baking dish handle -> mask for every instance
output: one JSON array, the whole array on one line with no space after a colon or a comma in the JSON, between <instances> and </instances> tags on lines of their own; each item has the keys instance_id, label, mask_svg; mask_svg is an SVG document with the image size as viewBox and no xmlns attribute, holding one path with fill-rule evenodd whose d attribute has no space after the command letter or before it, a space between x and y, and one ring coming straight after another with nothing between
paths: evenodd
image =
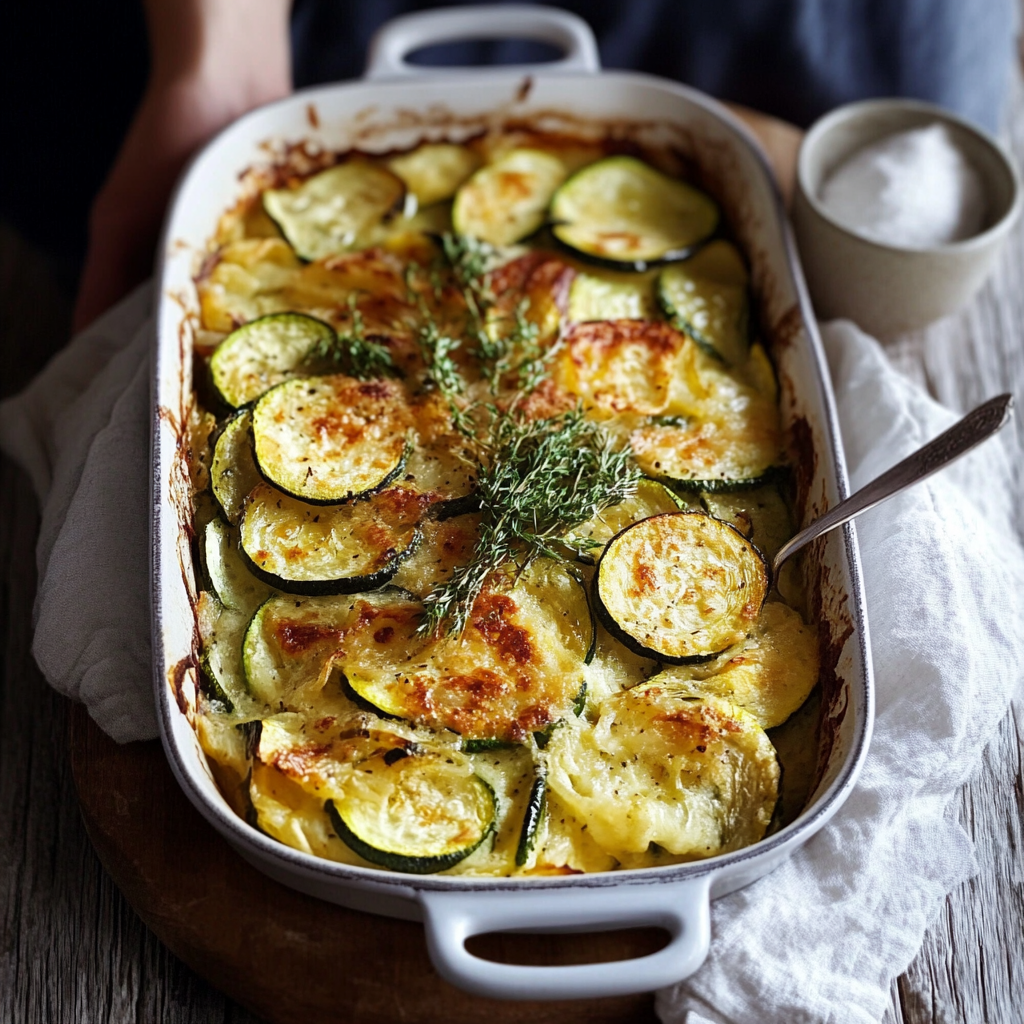
<instances>
[{"instance_id":1,"label":"baking dish handle","mask_svg":"<svg viewBox=\"0 0 1024 1024\"><path fill-rule=\"evenodd\" d=\"M707 957L710 939L709 876L666 883L561 889L505 890L487 893L420 890L418 897L423 908L428 950L436 970L449 982L478 996L524 1000L594 998L649 991L680 981L696 971ZM627 960L568 966L534 966L498 963L473 956L464 944L472 935L506 931L547 932L587 932L642 926L663 928L671 934L669 944L656 953Z\"/></svg>"},{"instance_id":2,"label":"baking dish handle","mask_svg":"<svg viewBox=\"0 0 1024 1024\"><path fill-rule=\"evenodd\" d=\"M446 75L468 72L478 75L489 70L481 67L456 68L436 68L408 63L405 58L409 54L426 46L469 39L529 39L548 43L564 50L564 58L529 67L546 72L599 72L600 60L595 39L589 25L577 15L550 6L510 5L443 8L404 15L389 21L376 32L369 45L365 80L379 80ZM493 69L504 72L529 69L504 65Z\"/></svg>"}]
</instances>

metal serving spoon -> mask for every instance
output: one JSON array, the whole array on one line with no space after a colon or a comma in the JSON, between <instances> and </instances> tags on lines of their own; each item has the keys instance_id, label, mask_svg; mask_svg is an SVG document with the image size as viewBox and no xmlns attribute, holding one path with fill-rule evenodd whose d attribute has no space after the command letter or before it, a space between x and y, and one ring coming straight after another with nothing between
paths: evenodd
<instances>
[{"instance_id":1,"label":"metal serving spoon","mask_svg":"<svg viewBox=\"0 0 1024 1024\"><path fill-rule=\"evenodd\" d=\"M947 430L812 522L780 548L772 563L773 578L777 579L780 568L787 559L823 534L843 524L931 475L980 444L1004 426L1012 416L1013 395L1002 394L980 405Z\"/></svg>"}]
</instances>

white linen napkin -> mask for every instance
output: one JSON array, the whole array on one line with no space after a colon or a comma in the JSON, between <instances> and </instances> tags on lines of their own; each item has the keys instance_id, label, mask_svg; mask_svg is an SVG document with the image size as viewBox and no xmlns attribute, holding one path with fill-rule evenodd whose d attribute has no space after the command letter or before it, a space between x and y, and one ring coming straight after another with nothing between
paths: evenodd
<instances>
[{"instance_id":1,"label":"white linen napkin","mask_svg":"<svg viewBox=\"0 0 1024 1024\"><path fill-rule=\"evenodd\" d=\"M991 441L945 471L857 519L876 682L877 714L871 747L857 787L833 821L772 875L712 905L712 946L707 962L689 981L658 993L657 1009L665 1024L867 1024L881 1020L889 1000L890 981L908 967L948 893L977 871L971 841L950 812L950 799L978 766L982 751L1024 677L1024 552L1013 528L1009 466L1003 446ZM847 321L823 326L853 489L859 488L950 425L956 418L892 369L879 345Z\"/></svg>"},{"instance_id":2,"label":"white linen napkin","mask_svg":"<svg viewBox=\"0 0 1024 1024\"><path fill-rule=\"evenodd\" d=\"M872 634L878 713L872 747L858 786L834 821L769 877L712 905L712 948L707 962L689 981L658 993L657 1008L665 1024L854 1024L879 1021L887 1004L890 979L907 967L947 893L976 870L969 839L947 810L950 798L973 771L1024 672L1024 553L1012 529L1008 462L1000 445L991 442L930 481L863 516L858 523ZM72 342L24 393L0 405L0 447L30 472L43 512L38 550L39 582L33 652L48 680L61 692L85 703L99 726L120 742L157 736L150 670L148 571L149 379L153 334L149 288L144 286ZM824 328L853 486L858 488L949 425L955 418L892 369L878 344L847 322Z\"/></svg>"},{"instance_id":3,"label":"white linen napkin","mask_svg":"<svg viewBox=\"0 0 1024 1024\"><path fill-rule=\"evenodd\" d=\"M46 679L60 692L84 704L101 728L119 742L155 738L158 732L152 685L149 606L150 379L154 337L150 312L152 288L147 282L71 341L22 393L0 404L0 448L28 472L39 502L42 518L36 554L38 586L33 614L35 629L32 652Z\"/></svg>"}]
</instances>

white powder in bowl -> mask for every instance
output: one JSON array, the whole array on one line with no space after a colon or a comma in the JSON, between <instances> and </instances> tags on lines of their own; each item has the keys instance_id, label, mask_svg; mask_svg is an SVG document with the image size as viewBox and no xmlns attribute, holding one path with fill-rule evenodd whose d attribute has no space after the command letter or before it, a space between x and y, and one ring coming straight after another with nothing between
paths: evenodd
<instances>
[{"instance_id":1,"label":"white powder in bowl","mask_svg":"<svg viewBox=\"0 0 1024 1024\"><path fill-rule=\"evenodd\" d=\"M836 168L824 182L819 198L832 217L863 237L903 248L924 249L970 237L983 229L985 201L981 179L959 149L946 126L937 123L927 127L893 134L859 150Z\"/></svg>"}]
</instances>

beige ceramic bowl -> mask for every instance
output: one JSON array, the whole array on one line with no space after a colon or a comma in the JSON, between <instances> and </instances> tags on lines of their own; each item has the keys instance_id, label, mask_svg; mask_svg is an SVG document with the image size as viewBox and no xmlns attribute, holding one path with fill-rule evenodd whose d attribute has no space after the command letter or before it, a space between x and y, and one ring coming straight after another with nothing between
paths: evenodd
<instances>
[{"instance_id":1,"label":"beige ceramic bowl","mask_svg":"<svg viewBox=\"0 0 1024 1024\"><path fill-rule=\"evenodd\" d=\"M818 318L848 317L873 334L884 337L921 327L957 310L971 298L986 279L1023 205L1020 179L1011 159L989 134L937 107L912 100L890 99L860 102L838 108L812 125L800 149L792 218L806 278ZM906 249L862 238L833 218L822 206L818 198L824 181L833 169L858 150L890 134L935 123L945 123L964 154L981 176L987 200L984 231L967 239L923 250Z\"/></svg>"}]
</instances>

